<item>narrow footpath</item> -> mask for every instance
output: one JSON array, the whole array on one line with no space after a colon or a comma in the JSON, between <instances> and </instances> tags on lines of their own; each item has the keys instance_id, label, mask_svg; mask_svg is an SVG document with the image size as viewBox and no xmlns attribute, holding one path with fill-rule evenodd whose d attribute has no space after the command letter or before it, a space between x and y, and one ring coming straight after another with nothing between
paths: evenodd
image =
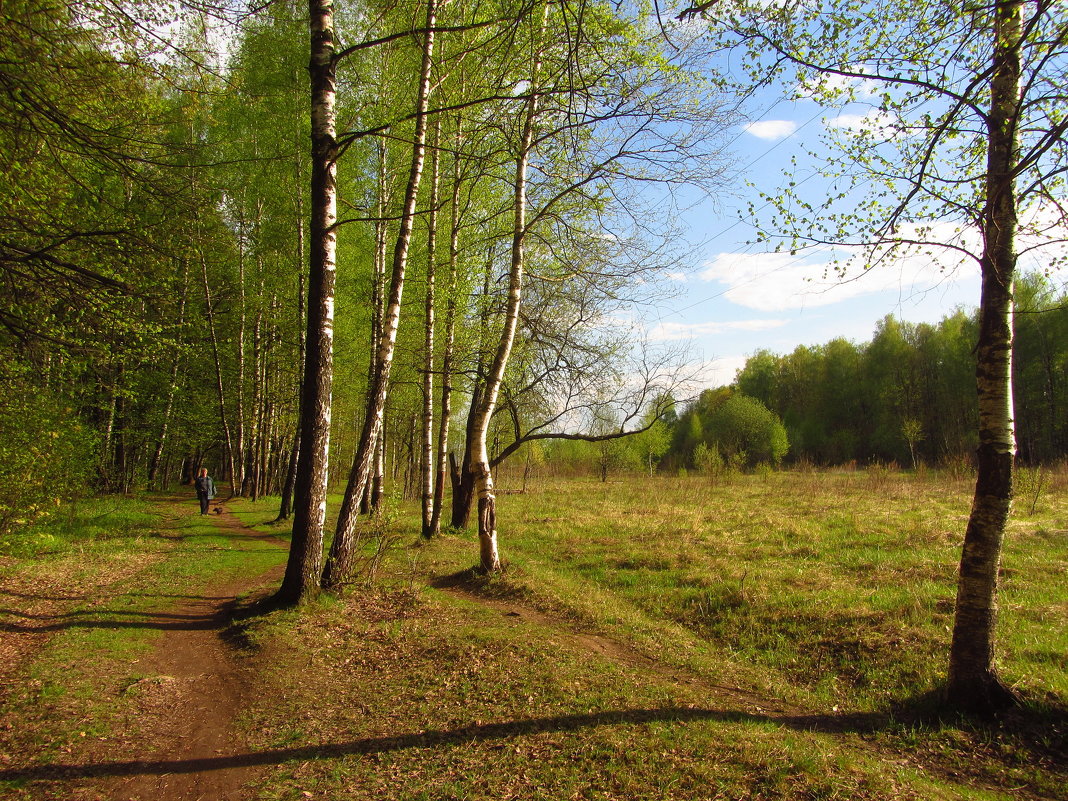
<instances>
[{"instance_id":1,"label":"narrow footpath","mask_svg":"<svg viewBox=\"0 0 1068 801\"><path fill-rule=\"evenodd\" d=\"M118 801L242 801L247 797L242 788L254 778L257 769L235 759L232 765L225 760L248 753L235 724L250 689L248 667L238 659L224 637L238 598L259 590L268 591L281 580L284 565L260 575L213 589L210 595L193 599L159 618L165 631L150 658L144 660L146 673L151 677L140 682L141 728L152 734L138 749L123 756L143 761L143 771L128 777L115 777L109 797ZM222 505L222 514L212 515L212 524L232 535L274 539L248 529ZM209 758L216 769L199 771L196 766ZM275 540L281 548L288 547L282 540Z\"/></svg>"}]
</instances>

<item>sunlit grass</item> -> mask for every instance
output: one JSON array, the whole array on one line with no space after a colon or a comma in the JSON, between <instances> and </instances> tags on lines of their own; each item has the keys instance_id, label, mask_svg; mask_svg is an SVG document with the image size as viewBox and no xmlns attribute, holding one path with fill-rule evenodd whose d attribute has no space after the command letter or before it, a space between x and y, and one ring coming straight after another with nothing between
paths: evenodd
<instances>
[{"instance_id":1,"label":"sunlit grass","mask_svg":"<svg viewBox=\"0 0 1068 801\"><path fill-rule=\"evenodd\" d=\"M644 628L668 625L713 660L725 657L766 674L771 684L796 688L821 705L870 710L929 691L944 675L957 567L972 488L970 482L892 473L875 477L861 472L746 476L718 485L700 477L620 479L607 483L580 480L537 486L524 495L504 495L498 500L502 550L510 565L508 581L597 625L632 627L639 643ZM1068 696L1064 660L1055 656L1066 653L1068 586L1053 579L1068 569L1068 544L1064 520L1068 499L1046 492L1034 515L1016 516L1006 541L1001 596L1001 669L1008 680L1024 688Z\"/></svg>"},{"instance_id":2,"label":"sunlit grass","mask_svg":"<svg viewBox=\"0 0 1068 801\"><path fill-rule=\"evenodd\" d=\"M345 596L252 619L243 634L254 703L240 718L252 751L270 753L269 767L250 797L265 799L469 798L738 799L996 799L1055 797L1062 791L1066 685L1068 488L1050 486L1010 522L1002 576L999 652L1002 673L1028 700L1020 722L989 727L914 713L945 672L957 565L972 489L970 482L884 471L737 476L719 485L699 477L531 482L527 494L500 494L498 522L506 572L481 584L480 593L499 602L543 610L548 622L526 619L425 584L470 567L478 560L474 532L448 532L428 545L420 540L415 506L392 497L387 521L363 525L367 552L384 532L389 559L376 578L354 582ZM209 519L190 513L129 529L123 536L65 537L63 546L3 565L21 583L62 572L61 586L96 575L95 593L111 582L106 608L76 601L71 610L84 622L106 624L175 605L177 597L279 563L285 552L263 539L238 542ZM76 759L87 739L124 727L142 677L133 659L154 641L150 630L88 625L68 628L40 654L12 708L23 724L4 745L36 750L41 761ZM287 524L270 525L276 500L231 504L243 522L266 534L285 536ZM582 636L607 638L642 659L603 652L578 641ZM804 711L798 719L769 712L759 699ZM826 731L811 730L808 714L832 723ZM849 713L876 726L851 728Z\"/></svg>"}]
</instances>

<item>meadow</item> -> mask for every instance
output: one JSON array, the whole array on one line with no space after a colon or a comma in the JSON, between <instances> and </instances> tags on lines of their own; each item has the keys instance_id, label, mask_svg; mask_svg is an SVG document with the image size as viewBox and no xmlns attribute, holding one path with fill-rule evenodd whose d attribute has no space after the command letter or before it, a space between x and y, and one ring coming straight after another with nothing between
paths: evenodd
<instances>
[{"instance_id":1,"label":"meadow","mask_svg":"<svg viewBox=\"0 0 1068 801\"><path fill-rule=\"evenodd\" d=\"M877 469L708 476L532 479L521 494L504 478L498 507L504 574L478 577L475 535L454 530L429 543L419 539L414 504L392 497L383 519L365 528L365 573L341 598L327 597L303 609L266 611L256 603L270 588L250 593L229 638L251 692L236 720L259 775L244 797L264 800L335 799L1065 799L1068 780L1068 482L1063 472L1022 473L1004 555L1000 595L999 670L1022 697L1021 707L992 722L952 717L940 711L938 689L945 671L957 564L972 486L968 476ZM210 520L180 517L117 535L101 531L80 540L77 525L52 534L44 551L9 551L2 563L4 584L29 590L28 575L63 564L75 596L86 571L123 568L124 605L95 603L81 612L102 624L58 633L19 669L26 684L9 698L0 732L0 754L37 747L36 765L102 758L97 745L137 730L135 688L151 680L133 661L160 632L105 625L108 616L151 612L169 597L203 594L221 577L257 573L284 557L281 548L212 535ZM0 798L95 798L93 776L49 782L19 780L0 781ZM278 535L274 500L231 502L245 524Z\"/></svg>"},{"instance_id":2,"label":"meadow","mask_svg":"<svg viewBox=\"0 0 1068 801\"><path fill-rule=\"evenodd\" d=\"M861 471L743 474L715 480L704 477L532 480L521 494L502 481L499 523L504 575L481 579L470 570L478 551L472 533L454 531L429 544L418 541L414 510L396 500L366 554L378 592L363 588L320 606L316 620L289 618L264 623L258 636L292 658L275 666L273 701L252 711L249 720L261 749L320 741L333 757L278 770L265 786L268 798L298 798L303 791L333 798L370 798L381 792L422 799L469 798L1063 798L1066 781L1068 674L1068 486L1063 475L1023 473L1001 574L1000 669L1024 700L1021 709L992 725L941 715L938 689L946 668L957 564L972 488L970 477L877 468ZM290 680L294 673L319 677L300 688Z\"/></svg>"}]
</instances>

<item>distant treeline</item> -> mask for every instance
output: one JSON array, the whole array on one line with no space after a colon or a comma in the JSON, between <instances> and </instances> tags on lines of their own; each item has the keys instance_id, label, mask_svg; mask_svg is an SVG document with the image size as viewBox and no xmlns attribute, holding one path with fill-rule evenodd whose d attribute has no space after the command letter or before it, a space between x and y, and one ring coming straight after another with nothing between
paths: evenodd
<instances>
[{"instance_id":1,"label":"distant treeline","mask_svg":"<svg viewBox=\"0 0 1068 801\"><path fill-rule=\"evenodd\" d=\"M669 411L653 424L648 416L640 424L648 430L623 439L598 442L557 441L527 460L544 461L556 472L598 472L602 478L620 470L672 473L690 471L705 473L804 463L824 466L897 462L900 466L961 464L971 460L977 445L976 358L978 312L959 310L935 324L901 322L891 315L880 321L870 342L858 344L839 337L819 346L801 346L785 356L762 350L751 355L731 386L705 390L686 403L656 402ZM1014 405L1019 458L1028 463L1050 462L1068 457L1068 295L1042 274L1028 274L1017 283L1014 355Z\"/></svg>"},{"instance_id":2,"label":"distant treeline","mask_svg":"<svg viewBox=\"0 0 1068 801\"><path fill-rule=\"evenodd\" d=\"M901 322L890 315L880 322L870 342L858 344L839 338L817 347L800 346L787 356L758 350L737 375L735 390L759 401L783 420L789 442L789 459L825 464L878 460L910 465L915 459L934 465L971 454L976 447L977 419L974 348L977 337L977 314L958 311L935 325ZM1029 274L1016 284L1014 368L1014 400L1018 454L1027 462L1041 462L1063 458L1068 452L1068 296L1040 274Z\"/></svg>"}]
</instances>

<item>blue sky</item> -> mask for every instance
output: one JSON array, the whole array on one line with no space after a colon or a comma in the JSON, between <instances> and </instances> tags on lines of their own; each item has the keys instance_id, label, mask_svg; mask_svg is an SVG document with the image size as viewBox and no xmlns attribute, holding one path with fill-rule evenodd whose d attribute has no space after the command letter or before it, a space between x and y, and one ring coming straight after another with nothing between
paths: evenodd
<instances>
[{"instance_id":1,"label":"blue sky","mask_svg":"<svg viewBox=\"0 0 1068 801\"><path fill-rule=\"evenodd\" d=\"M785 354L799 345L819 345L839 336L858 342L870 339L877 322L888 314L912 322L935 322L961 306L971 309L978 305L980 284L976 265L958 262L940 262L929 257L894 260L866 272L852 265L844 281L824 269L834 255L825 249L796 255L773 252L772 245L746 245L756 236L756 229L743 214L752 200L758 206L757 191L772 192L791 179L791 156L810 163L804 149L818 147L822 131L866 123L863 105L840 111L822 108L812 101L778 102L772 99L765 110L737 129L731 158L742 168L742 175L718 199L701 201L686 212L684 219L695 247L689 268L674 276L682 293L652 323L651 338L657 341L689 340L699 361L704 361L703 382L709 385L729 384L748 356L761 348Z\"/></svg>"}]
</instances>

